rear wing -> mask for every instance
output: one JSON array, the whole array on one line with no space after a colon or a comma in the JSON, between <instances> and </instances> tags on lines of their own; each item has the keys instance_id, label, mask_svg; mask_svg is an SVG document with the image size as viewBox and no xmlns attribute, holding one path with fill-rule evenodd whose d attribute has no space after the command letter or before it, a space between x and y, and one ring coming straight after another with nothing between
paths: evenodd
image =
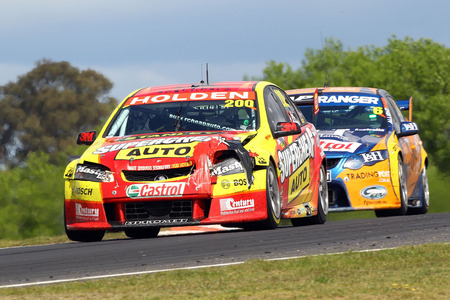
<instances>
[{"instance_id":1,"label":"rear wing","mask_svg":"<svg viewBox=\"0 0 450 300\"><path fill-rule=\"evenodd\" d=\"M319 102L318 97L320 92L317 88L316 91L312 94L291 94L289 95L292 100L294 103L300 110L303 114L307 120L309 122L315 125L316 121L316 117L319 111Z\"/></svg>"},{"instance_id":2,"label":"rear wing","mask_svg":"<svg viewBox=\"0 0 450 300\"><path fill-rule=\"evenodd\" d=\"M413 107L412 98L411 96L409 100L396 100L397 105L399 106L400 110L405 111L409 111L409 116L408 121L412 122L412 115Z\"/></svg>"}]
</instances>

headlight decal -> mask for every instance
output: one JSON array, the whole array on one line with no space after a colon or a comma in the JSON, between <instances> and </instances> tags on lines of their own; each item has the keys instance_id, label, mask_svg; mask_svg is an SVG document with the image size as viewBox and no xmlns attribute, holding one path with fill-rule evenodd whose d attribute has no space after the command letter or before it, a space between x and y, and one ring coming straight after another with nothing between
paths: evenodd
<instances>
[{"instance_id":1,"label":"headlight decal","mask_svg":"<svg viewBox=\"0 0 450 300\"><path fill-rule=\"evenodd\" d=\"M371 166L381 161L385 161L388 157L388 151L386 150L376 150L378 151L367 152L369 153L356 154L349 157L348 157L343 166L343 167L348 169L357 170L364 166L364 165L369 166Z\"/></svg>"},{"instance_id":2,"label":"headlight decal","mask_svg":"<svg viewBox=\"0 0 450 300\"><path fill-rule=\"evenodd\" d=\"M98 182L113 182L114 180L113 174L112 172L107 170L103 170L99 167L83 165L82 166L81 164L76 167L74 179Z\"/></svg>"}]
</instances>

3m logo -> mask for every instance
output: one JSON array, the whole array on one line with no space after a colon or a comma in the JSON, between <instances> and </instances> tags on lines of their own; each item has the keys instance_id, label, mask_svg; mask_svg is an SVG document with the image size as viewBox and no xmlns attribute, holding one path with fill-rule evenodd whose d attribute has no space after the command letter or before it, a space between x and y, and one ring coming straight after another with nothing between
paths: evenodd
<instances>
[{"instance_id":1,"label":"3m logo","mask_svg":"<svg viewBox=\"0 0 450 300\"><path fill-rule=\"evenodd\" d=\"M138 184L130 185L127 189L126 193L128 197L133 198L137 198L160 197L173 197L182 196L184 192L185 186L185 182L177 182L175 183L160 183Z\"/></svg>"},{"instance_id":2,"label":"3m logo","mask_svg":"<svg viewBox=\"0 0 450 300\"><path fill-rule=\"evenodd\" d=\"M94 138L95 131L90 131L92 132L84 132L80 134L80 141L85 142L92 142L93 140L93 136Z\"/></svg>"}]
</instances>

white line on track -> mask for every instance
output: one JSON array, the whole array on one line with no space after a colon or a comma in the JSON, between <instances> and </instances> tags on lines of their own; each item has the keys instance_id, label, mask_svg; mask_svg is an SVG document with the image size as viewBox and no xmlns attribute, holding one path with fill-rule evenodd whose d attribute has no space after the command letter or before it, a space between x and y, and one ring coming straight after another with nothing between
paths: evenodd
<instances>
[{"instance_id":1,"label":"white line on track","mask_svg":"<svg viewBox=\"0 0 450 300\"><path fill-rule=\"evenodd\" d=\"M41 281L26 283L6 285L0 286L0 288L11 288L24 287L38 285L42 285L62 283L72 282L79 281L94 280L110 278L125 276L131 276L149 274L174 271L181 270L191 270L207 268L212 267L221 267L242 264L247 261L236 262L198 266L179 268L165 269L134 272L112 274L95 276L91 276L74 278L55 280L45 281ZM354 253L370 252L386 250L394 249L395 247L391 248L382 248L366 250L341 252L326 254L305 255L301 256L296 256L280 258L264 259L266 261L275 261L301 258L322 255L338 255L351 252Z\"/></svg>"}]
</instances>

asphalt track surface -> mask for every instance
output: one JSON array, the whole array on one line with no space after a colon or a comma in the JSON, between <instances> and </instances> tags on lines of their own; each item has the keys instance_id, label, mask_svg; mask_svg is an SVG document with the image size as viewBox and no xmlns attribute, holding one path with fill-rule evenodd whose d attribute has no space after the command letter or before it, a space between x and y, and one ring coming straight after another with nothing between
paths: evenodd
<instances>
[{"instance_id":1,"label":"asphalt track surface","mask_svg":"<svg viewBox=\"0 0 450 300\"><path fill-rule=\"evenodd\" d=\"M160 236L154 239L127 239L105 240L93 243L71 243L4 248L0 250L0 287L56 282L68 280L77 280L99 276L115 276L119 274L146 272L182 268L187 268L243 262L254 259L271 259L353 251L384 249L407 245L450 242L450 213L445 213L343 221L329 221L322 225L314 225L298 227L286 226L275 230L253 231L238 230L203 233Z\"/></svg>"}]
</instances>

